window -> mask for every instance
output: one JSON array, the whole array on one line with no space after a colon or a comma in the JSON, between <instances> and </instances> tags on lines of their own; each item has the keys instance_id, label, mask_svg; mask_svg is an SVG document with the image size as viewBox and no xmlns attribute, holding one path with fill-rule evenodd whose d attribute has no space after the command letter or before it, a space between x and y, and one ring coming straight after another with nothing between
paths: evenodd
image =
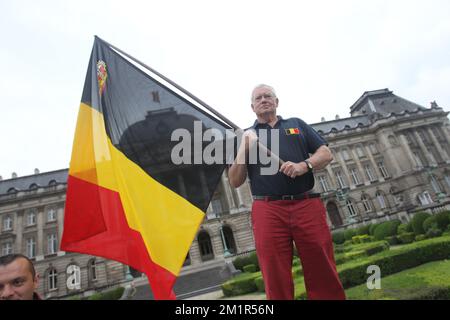
<instances>
[{"instance_id":1,"label":"window","mask_svg":"<svg viewBox=\"0 0 450 320\"><path fill-rule=\"evenodd\" d=\"M198 242L202 261L205 261L210 260L214 258L213 250L211 240L209 234L205 231L201 231L198 236Z\"/></svg>"},{"instance_id":2,"label":"window","mask_svg":"<svg viewBox=\"0 0 450 320\"><path fill-rule=\"evenodd\" d=\"M350 172L351 174L352 180L355 185L359 185L361 183L359 177L358 173L356 168L351 168Z\"/></svg>"},{"instance_id":3,"label":"window","mask_svg":"<svg viewBox=\"0 0 450 320\"><path fill-rule=\"evenodd\" d=\"M30 258L34 258L36 255L36 242L34 238L28 238L26 241L26 253L29 259Z\"/></svg>"},{"instance_id":4,"label":"window","mask_svg":"<svg viewBox=\"0 0 450 320\"><path fill-rule=\"evenodd\" d=\"M34 210L32 210L28 212L27 217L27 226L32 226L36 224L36 211Z\"/></svg>"},{"instance_id":5,"label":"window","mask_svg":"<svg viewBox=\"0 0 450 320\"><path fill-rule=\"evenodd\" d=\"M341 171L337 171L335 172L336 176L339 186L341 189L347 187L345 180L342 175Z\"/></svg>"},{"instance_id":6,"label":"window","mask_svg":"<svg viewBox=\"0 0 450 320\"><path fill-rule=\"evenodd\" d=\"M13 220L11 216L10 215L6 215L3 219L3 231L11 231L13 228Z\"/></svg>"},{"instance_id":7,"label":"window","mask_svg":"<svg viewBox=\"0 0 450 320\"><path fill-rule=\"evenodd\" d=\"M348 150L346 149L342 149L342 152L341 150L343 160L350 160L350 156Z\"/></svg>"},{"instance_id":8,"label":"window","mask_svg":"<svg viewBox=\"0 0 450 320\"><path fill-rule=\"evenodd\" d=\"M385 198L383 194L379 191L376 193L376 197L379 203L381 209L386 209L387 207Z\"/></svg>"},{"instance_id":9,"label":"window","mask_svg":"<svg viewBox=\"0 0 450 320\"><path fill-rule=\"evenodd\" d=\"M353 217L357 215L357 213L353 204L352 200L347 200L346 203L347 209L350 217Z\"/></svg>"},{"instance_id":10,"label":"window","mask_svg":"<svg viewBox=\"0 0 450 320\"><path fill-rule=\"evenodd\" d=\"M365 156L364 153L363 149L359 146L356 147L356 152L359 158L361 158Z\"/></svg>"},{"instance_id":11,"label":"window","mask_svg":"<svg viewBox=\"0 0 450 320\"><path fill-rule=\"evenodd\" d=\"M54 208L50 208L47 212L47 221L49 222L56 221L56 209Z\"/></svg>"},{"instance_id":12,"label":"window","mask_svg":"<svg viewBox=\"0 0 450 320\"><path fill-rule=\"evenodd\" d=\"M223 212L223 209L222 204L220 198L216 199L215 199L211 201L212 208L214 213L219 214Z\"/></svg>"},{"instance_id":13,"label":"window","mask_svg":"<svg viewBox=\"0 0 450 320\"><path fill-rule=\"evenodd\" d=\"M426 206L424 205L429 205L433 203L433 201L428 191L424 191L424 192L418 195L418 198L421 205Z\"/></svg>"},{"instance_id":14,"label":"window","mask_svg":"<svg viewBox=\"0 0 450 320\"><path fill-rule=\"evenodd\" d=\"M370 200L367 195L364 194L361 199L364 209L365 213L370 212L372 211L372 206Z\"/></svg>"},{"instance_id":15,"label":"window","mask_svg":"<svg viewBox=\"0 0 450 320\"><path fill-rule=\"evenodd\" d=\"M375 144L376 143L371 143L369 146L371 153L376 154L378 153L378 149Z\"/></svg>"},{"instance_id":16,"label":"window","mask_svg":"<svg viewBox=\"0 0 450 320\"><path fill-rule=\"evenodd\" d=\"M159 103L160 103L160 99L159 92L157 91L152 91L152 98L154 102Z\"/></svg>"},{"instance_id":17,"label":"window","mask_svg":"<svg viewBox=\"0 0 450 320\"><path fill-rule=\"evenodd\" d=\"M55 268L52 268L48 273L48 289L49 291L56 290L57 288L57 276L58 276L57 272Z\"/></svg>"},{"instance_id":18,"label":"window","mask_svg":"<svg viewBox=\"0 0 450 320\"><path fill-rule=\"evenodd\" d=\"M90 281L94 281L97 280L97 276L96 261L95 259L91 259L88 264L89 279Z\"/></svg>"},{"instance_id":19,"label":"window","mask_svg":"<svg viewBox=\"0 0 450 320\"><path fill-rule=\"evenodd\" d=\"M388 171L386 169L383 161L379 161L377 164L378 164L378 167L382 176L384 177L382 178L388 178L390 177Z\"/></svg>"},{"instance_id":20,"label":"window","mask_svg":"<svg viewBox=\"0 0 450 320\"><path fill-rule=\"evenodd\" d=\"M323 191L326 192L328 192L330 190L327 177L325 176L319 176L318 179Z\"/></svg>"},{"instance_id":21,"label":"window","mask_svg":"<svg viewBox=\"0 0 450 320\"><path fill-rule=\"evenodd\" d=\"M57 251L57 246L58 248L57 241L57 235L54 233L47 235L47 253L50 254L55 254Z\"/></svg>"},{"instance_id":22,"label":"window","mask_svg":"<svg viewBox=\"0 0 450 320\"><path fill-rule=\"evenodd\" d=\"M371 166L367 164L364 167L366 175L370 182L374 182L376 179L376 178L373 173L372 170Z\"/></svg>"},{"instance_id":23,"label":"window","mask_svg":"<svg viewBox=\"0 0 450 320\"><path fill-rule=\"evenodd\" d=\"M433 175L432 175L430 180L431 184L432 187L434 192L437 194L441 193L442 191L440 186L435 176Z\"/></svg>"},{"instance_id":24,"label":"window","mask_svg":"<svg viewBox=\"0 0 450 320\"><path fill-rule=\"evenodd\" d=\"M7 242L2 244L1 253L2 256L6 255L11 254L13 253L12 246L12 242Z\"/></svg>"}]
</instances>

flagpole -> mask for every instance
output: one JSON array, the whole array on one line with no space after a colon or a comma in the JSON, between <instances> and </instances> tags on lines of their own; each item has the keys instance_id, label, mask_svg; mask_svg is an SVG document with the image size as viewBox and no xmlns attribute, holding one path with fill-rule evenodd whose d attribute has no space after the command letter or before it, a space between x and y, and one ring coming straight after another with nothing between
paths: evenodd
<instances>
[{"instance_id":1,"label":"flagpole","mask_svg":"<svg viewBox=\"0 0 450 320\"><path fill-rule=\"evenodd\" d=\"M226 117L211 107L203 101L194 95L171 80L149 66L128 54L122 50L95 35L95 38L104 43L118 52L137 63L143 66L153 73L194 100L223 121L237 131L242 129ZM273 158L278 162L280 166L285 162L275 154L265 146L258 141L258 146L268 155Z\"/></svg>"}]
</instances>

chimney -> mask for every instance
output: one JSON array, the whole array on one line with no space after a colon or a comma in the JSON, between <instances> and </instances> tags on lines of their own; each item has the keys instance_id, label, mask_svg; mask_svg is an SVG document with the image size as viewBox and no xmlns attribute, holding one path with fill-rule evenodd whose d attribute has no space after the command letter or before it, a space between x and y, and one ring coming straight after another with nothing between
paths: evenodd
<instances>
[{"instance_id":1,"label":"chimney","mask_svg":"<svg viewBox=\"0 0 450 320\"><path fill-rule=\"evenodd\" d=\"M15 172L13 172L11 176L13 178L11 179L17 178L17 173Z\"/></svg>"},{"instance_id":2,"label":"chimney","mask_svg":"<svg viewBox=\"0 0 450 320\"><path fill-rule=\"evenodd\" d=\"M4 180L3 179L1 175L0 176L0 181Z\"/></svg>"},{"instance_id":3,"label":"chimney","mask_svg":"<svg viewBox=\"0 0 450 320\"><path fill-rule=\"evenodd\" d=\"M40 173L39 169L37 168L34 169L34 174L36 175Z\"/></svg>"},{"instance_id":4,"label":"chimney","mask_svg":"<svg viewBox=\"0 0 450 320\"><path fill-rule=\"evenodd\" d=\"M335 118L335 120L339 120L340 119L339 115L336 115Z\"/></svg>"},{"instance_id":5,"label":"chimney","mask_svg":"<svg viewBox=\"0 0 450 320\"><path fill-rule=\"evenodd\" d=\"M321 122L325 122L325 120L326 122L325 117L321 117Z\"/></svg>"}]
</instances>

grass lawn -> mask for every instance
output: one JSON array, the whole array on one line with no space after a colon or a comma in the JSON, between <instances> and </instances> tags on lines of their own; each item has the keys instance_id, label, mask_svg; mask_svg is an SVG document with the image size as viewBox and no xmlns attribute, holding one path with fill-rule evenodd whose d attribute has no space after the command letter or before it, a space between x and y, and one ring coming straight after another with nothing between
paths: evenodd
<instances>
[{"instance_id":1,"label":"grass lawn","mask_svg":"<svg viewBox=\"0 0 450 320\"><path fill-rule=\"evenodd\" d=\"M450 260L432 262L391 275L384 277L381 274L381 289L368 290L366 283L346 290L347 298L351 300L370 300L385 299L404 300L426 298L431 298L436 295L436 291L447 291L447 293L438 294L441 299L445 294L447 299L450 299L450 265Z\"/></svg>"}]
</instances>

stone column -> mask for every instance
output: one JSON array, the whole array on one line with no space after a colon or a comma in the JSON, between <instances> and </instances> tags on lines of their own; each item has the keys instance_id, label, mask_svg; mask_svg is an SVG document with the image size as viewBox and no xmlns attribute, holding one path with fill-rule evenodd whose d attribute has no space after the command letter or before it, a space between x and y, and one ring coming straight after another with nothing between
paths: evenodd
<instances>
[{"instance_id":1,"label":"stone column","mask_svg":"<svg viewBox=\"0 0 450 320\"><path fill-rule=\"evenodd\" d=\"M354 160L356 163L360 173L359 177L361 178L361 173L362 175L362 181L365 185L369 185L370 183L366 177L364 169L362 166L361 162L359 161L359 157L353 149L352 152Z\"/></svg>"},{"instance_id":2,"label":"stone column","mask_svg":"<svg viewBox=\"0 0 450 320\"><path fill-rule=\"evenodd\" d=\"M366 145L365 147L369 158L375 171L375 173L379 182L383 182L385 181L383 177L379 172L378 174L378 169L377 171L378 166L373 156L369 146Z\"/></svg>"},{"instance_id":3,"label":"stone column","mask_svg":"<svg viewBox=\"0 0 450 320\"><path fill-rule=\"evenodd\" d=\"M390 143L387 137L388 133L383 133L379 136L382 141L382 143L386 146L385 151L387 151L383 153L383 155L388 161L392 166L389 171L394 171L390 173L394 176L394 177L399 176L402 174L402 170L398 162L396 157L393 154L392 149L395 147L391 147Z\"/></svg>"},{"instance_id":4,"label":"stone column","mask_svg":"<svg viewBox=\"0 0 450 320\"><path fill-rule=\"evenodd\" d=\"M413 169L417 166L416 161L412 152L409 146L408 140L407 139L404 133L400 133L399 135L400 143L408 158L411 164L411 168Z\"/></svg>"},{"instance_id":5,"label":"stone column","mask_svg":"<svg viewBox=\"0 0 450 320\"><path fill-rule=\"evenodd\" d=\"M43 230L44 224L44 207L38 207L36 211L37 234L36 245L36 260L39 260L37 256L42 256L45 254L46 250L46 242L44 238L44 234Z\"/></svg>"},{"instance_id":6,"label":"stone column","mask_svg":"<svg viewBox=\"0 0 450 320\"><path fill-rule=\"evenodd\" d=\"M426 158L429 166L433 165L437 165L433 159L429 156L429 152L421 138L419 134L415 129L414 131L413 131L420 147Z\"/></svg>"},{"instance_id":7,"label":"stone column","mask_svg":"<svg viewBox=\"0 0 450 320\"><path fill-rule=\"evenodd\" d=\"M448 155L446 151L442 148L439 142L432 131L431 128L427 128L428 132L431 137L433 142L437 149L443 161L445 162L450 159L448 159Z\"/></svg>"}]
</instances>

